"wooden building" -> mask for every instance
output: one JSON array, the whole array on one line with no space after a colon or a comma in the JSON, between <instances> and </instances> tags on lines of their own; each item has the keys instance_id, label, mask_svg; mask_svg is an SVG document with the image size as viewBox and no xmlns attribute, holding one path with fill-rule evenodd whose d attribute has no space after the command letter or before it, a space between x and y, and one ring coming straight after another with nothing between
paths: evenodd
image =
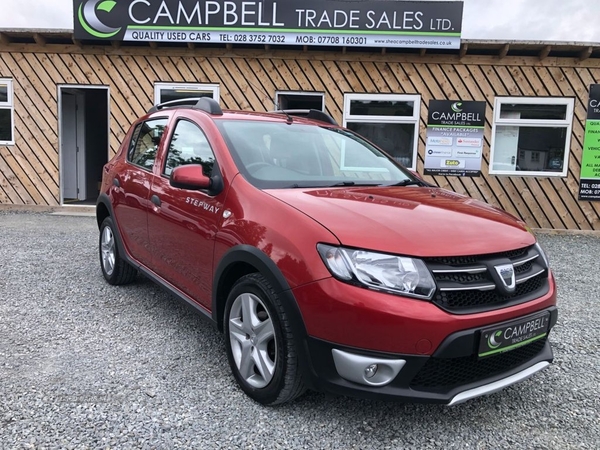
<instances>
[{"instance_id":1,"label":"wooden building","mask_svg":"<svg viewBox=\"0 0 600 450\"><path fill-rule=\"evenodd\" d=\"M92 44L75 41L71 31L1 30L0 35L0 204L30 205L95 204L102 165L115 153L131 122L144 113L156 102L184 95L207 94L219 99L223 108L265 111L280 107L310 106L325 109L340 123L360 130L363 123L396 124L398 139L408 129L403 162L423 175L429 100L477 100L486 102L486 124L481 177L426 177L430 182L500 207L525 220L531 227L549 229L600 230L600 203L577 200L589 86L600 81L600 44L463 41L460 50L362 49L226 45ZM493 153L494 140L521 126L520 120L547 128L550 139L541 139L534 134L519 145L518 161L506 166ZM352 109L352 102L363 99L391 100L409 103L415 108L394 118L384 111L380 117L367 117ZM525 115L521 110L510 109L523 98L533 105L549 105L550 116Z\"/></svg>"}]
</instances>

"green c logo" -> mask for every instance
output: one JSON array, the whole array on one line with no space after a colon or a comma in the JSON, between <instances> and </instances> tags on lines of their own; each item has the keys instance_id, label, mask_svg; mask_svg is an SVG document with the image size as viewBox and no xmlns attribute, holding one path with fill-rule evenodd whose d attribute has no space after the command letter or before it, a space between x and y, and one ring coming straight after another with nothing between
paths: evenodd
<instances>
[{"instance_id":1,"label":"green c logo","mask_svg":"<svg viewBox=\"0 0 600 450\"><path fill-rule=\"evenodd\" d=\"M451 108L454 112L458 113L462 112L462 102L456 102L451 105Z\"/></svg>"},{"instance_id":2,"label":"green c logo","mask_svg":"<svg viewBox=\"0 0 600 450\"><path fill-rule=\"evenodd\" d=\"M121 28L115 28L109 27L102 23L97 16L97 11L102 11L110 13L116 5L116 1L112 0L88 0L81 4L78 10L78 18L81 25L89 34L97 38L104 39L111 38L121 31Z\"/></svg>"},{"instance_id":3,"label":"green c logo","mask_svg":"<svg viewBox=\"0 0 600 450\"><path fill-rule=\"evenodd\" d=\"M501 342L496 342L496 337L500 337L502 335L502 331L497 331L489 335L488 342L488 346L493 349L494 349L498 348L501 344Z\"/></svg>"}]
</instances>

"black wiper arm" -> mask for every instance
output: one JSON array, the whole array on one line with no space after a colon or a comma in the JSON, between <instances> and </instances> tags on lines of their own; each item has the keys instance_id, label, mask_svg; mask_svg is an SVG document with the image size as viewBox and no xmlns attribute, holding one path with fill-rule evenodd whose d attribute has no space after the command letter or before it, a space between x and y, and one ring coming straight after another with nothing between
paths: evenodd
<instances>
[{"instance_id":1,"label":"black wiper arm","mask_svg":"<svg viewBox=\"0 0 600 450\"><path fill-rule=\"evenodd\" d=\"M421 186L425 186L427 185L423 182L424 181L407 179L400 182L394 184L388 185L391 186L407 186L416 185Z\"/></svg>"},{"instance_id":2,"label":"black wiper arm","mask_svg":"<svg viewBox=\"0 0 600 450\"><path fill-rule=\"evenodd\" d=\"M359 183L352 181L344 181L328 186L331 187L337 187L356 186L381 186L381 183Z\"/></svg>"}]
</instances>

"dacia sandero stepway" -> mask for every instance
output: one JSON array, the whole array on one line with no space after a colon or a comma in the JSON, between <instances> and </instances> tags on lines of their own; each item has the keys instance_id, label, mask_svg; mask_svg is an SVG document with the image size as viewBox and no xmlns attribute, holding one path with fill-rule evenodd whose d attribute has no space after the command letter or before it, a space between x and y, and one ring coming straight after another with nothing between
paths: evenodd
<instances>
[{"instance_id":1,"label":"dacia sandero stepway","mask_svg":"<svg viewBox=\"0 0 600 450\"><path fill-rule=\"evenodd\" d=\"M133 124L114 158L104 167L101 194L97 203L100 267L108 284L130 284L140 272L189 304L225 333L227 356L234 376L242 390L257 402L271 405L291 401L308 389L373 398L454 404L495 391L525 379L549 365L553 358L548 336L557 319L555 284L546 256L525 223L494 206L428 184L364 138L338 125L327 115L317 111L264 113L223 110L210 98L180 100L156 106Z\"/></svg>"}]
</instances>

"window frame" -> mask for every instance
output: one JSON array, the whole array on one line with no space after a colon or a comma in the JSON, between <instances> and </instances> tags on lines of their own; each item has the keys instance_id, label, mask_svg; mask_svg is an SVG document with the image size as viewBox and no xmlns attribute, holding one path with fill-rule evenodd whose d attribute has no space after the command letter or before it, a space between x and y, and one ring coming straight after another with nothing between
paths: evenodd
<instances>
[{"instance_id":1,"label":"window frame","mask_svg":"<svg viewBox=\"0 0 600 450\"><path fill-rule=\"evenodd\" d=\"M494 101L494 106L492 132L490 147L489 172L490 175L510 176L557 177L566 177L568 174L568 163L569 163L574 111L574 97L529 97L497 96ZM555 171L497 170L493 169L494 165L495 148L496 140L496 132L498 127L509 126L521 128L564 128L566 132L565 146L564 150L562 172ZM506 103L528 105L557 105L566 106L565 119L558 120L552 119L521 119L501 118L500 116L502 105Z\"/></svg>"},{"instance_id":2,"label":"window frame","mask_svg":"<svg viewBox=\"0 0 600 450\"><path fill-rule=\"evenodd\" d=\"M412 124L414 128L414 133L412 155L412 162L411 166L406 168L410 170L416 170L418 157L419 131L420 122L421 98L421 94L366 93L344 93L343 125L346 129L348 123L379 123L402 124ZM390 116L368 115L355 115L350 112L351 102L356 100L363 101L381 101L414 102L413 112L411 116ZM381 149L388 153L386 149ZM391 157L396 159L392 154Z\"/></svg>"},{"instance_id":3,"label":"window frame","mask_svg":"<svg viewBox=\"0 0 600 450\"><path fill-rule=\"evenodd\" d=\"M175 90L180 89L194 91L212 91L212 98L218 102L220 101L220 84L204 83L190 83L184 82L180 83L168 82L154 82L154 105L157 105L161 103L161 94L162 90ZM189 97L193 97L192 92Z\"/></svg>"},{"instance_id":4,"label":"window frame","mask_svg":"<svg viewBox=\"0 0 600 450\"><path fill-rule=\"evenodd\" d=\"M177 130L177 126L182 122L186 122L196 127L204 137L212 154L214 162L213 163L213 173L208 177L212 177L214 173L214 168L217 164L216 157L214 150L208 137L206 133L199 124L189 119L184 117L179 117L172 126L173 131L169 133L168 141L166 144L166 151L163 162L162 167L160 170L160 176L163 178L170 179L171 173L176 167L180 167L188 164L177 166L172 168L169 174L166 173L169 155L174 135Z\"/></svg>"},{"instance_id":5,"label":"window frame","mask_svg":"<svg viewBox=\"0 0 600 450\"><path fill-rule=\"evenodd\" d=\"M153 173L156 162L160 148L161 142L165 139L165 135L164 131L158 144L156 144L156 151L157 153L151 168L141 165L131 159L132 155L137 147L139 139L141 134L141 130L144 125L150 122L158 121L162 120L166 122L165 129L169 124L169 118L166 116L161 116L157 117L152 117L145 120L141 121L135 126L127 152L126 159L127 163L132 165L149 173Z\"/></svg>"},{"instance_id":6,"label":"window frame","mask_svg":"<svg viewBox=\"0 0 600 450\"><path fill-rule=\"evenodd\" d=\"M284 109L280 107L279 97L280 95L289 96L304 96L317 97L321 97L321 107L320 111L326 112L325 107L325 92L298 91L294 91L278 90L275 92L274 105L274 110L280 110Z\"/></svg>"},{"instance_id":7,"label":"window frame","mask_svg":"<svg viewBox=\"0 0 600 450\"><path fill-rule=\"evenodd\" d=\"M15 145L15 134L14 111L14 101L13 78L0 78L0 84L7 84L7 102L0 102L0 109L5 110L10 110L10 130L11 140L5 141L0 139L0 145L5 146L10 146Z\"/></svg>"}]
</instances>

